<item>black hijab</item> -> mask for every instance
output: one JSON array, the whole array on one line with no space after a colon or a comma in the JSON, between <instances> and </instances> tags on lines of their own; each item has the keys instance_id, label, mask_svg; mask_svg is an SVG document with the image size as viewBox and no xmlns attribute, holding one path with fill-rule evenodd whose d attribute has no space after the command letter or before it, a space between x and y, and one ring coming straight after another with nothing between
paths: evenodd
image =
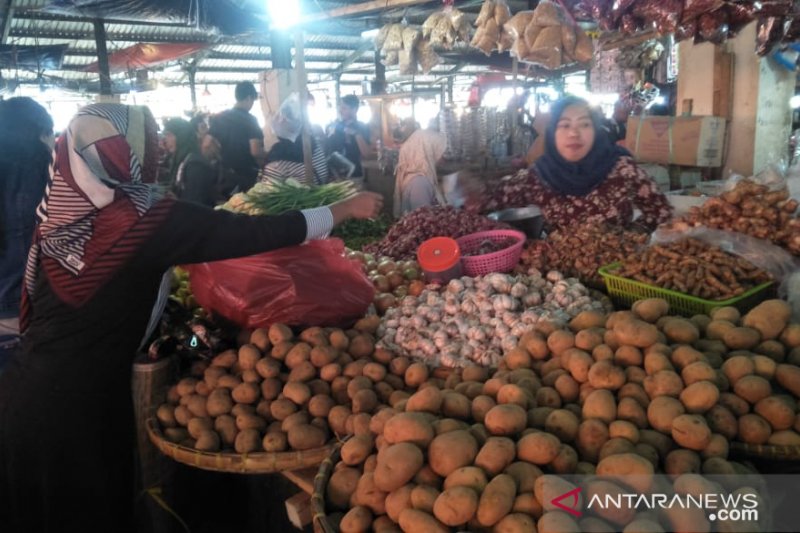
<instances>
[{"instance_id":1,"label":"black hijab","mask_svg":"<svg viewBox=\"0 0 800 533\"><path fill-rule=\"evenodd\" d=\"M534 167L541 181L555 191L564 195L585 196L601 184L615 165L621 156L631 156L628 151L612 143L601 126L601 118L594 112L590 111L595 134L594 142L588 154L578 162L569 162L560 155L556 147L555 140L556 129L561 116L566 108L573 105L590 106L586 100L573 96L566 96L555 103L551 109L551 117L545 133L545 154L534 163Z\"/></svg>"},{"instance_id":2,"label":"black hijab","mask_svg":"<svg viewBox=\"0 0 800 533\"><path fill-rule=\"evenodd\" d=\"M266 163L281 161L285 161L297 163L303 163L304 159L302 139L302 134L294 142L285 138L278 138L278 142L268 151L266 158ZM313 147L313 139L312 144Z\"/></svg>"}]
</instances>

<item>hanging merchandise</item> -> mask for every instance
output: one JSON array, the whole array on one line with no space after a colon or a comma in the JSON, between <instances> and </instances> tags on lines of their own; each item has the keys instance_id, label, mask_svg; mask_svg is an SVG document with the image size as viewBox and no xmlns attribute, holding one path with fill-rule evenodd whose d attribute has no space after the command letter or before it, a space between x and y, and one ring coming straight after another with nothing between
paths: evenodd
<instances>
[{"instance_id":1,"label":"hanging merchandise","mask_svg":"<svg viewBox=\"0 0 800 533\"><path fill-rule=\"evenodd\" d=\"M581 28L577 26L561 6L548 0L542 0L534 11L519 12L504 25L504 31L512 38L511 53L520 60L541 65L548 69L553 70L574 62L587 63L592 59L594 51L592 41Z\"/></svg>"},{"instance_id":2,"label":"hanging merchandise","mask_svg":"<svg viewBox=\"0 0 800 533\"><path fill-rule=\"evenodd\" d=\"M606 51L599 51L595 56L590 73L590 89L593 93L608 94L617 94L623 91L625 87L623 72L618 62L618 58L621 52L617 49Z\"/></svg>"},{"instance_id":3,"label":"hanging merchandise","mask_svg":"<svg viewBox=\"0 0 800 533\"><path fill-rule=\"evenodd\" d=\"M624 69L635 69L640 70L649 68L660 59L664 52L664 46L657 40L653 39L636 46L623 49L617 59L617 63Z\"/></svg>"},{"instance_id":4,"label":"hanging merchandise","mask_svg":"<svg viewBox=\"0 0 800 533\"><path fill-rule=\"evenodd\" d=\"M461 131L459 125L459 119L452 105L447 105L439 115L439 131L445 134L447 142L445 151L443 157L447 160L455 160L460 158L462 153L461 146Z\"/></svg>"},{"instance_id":5,"label":"hanging merchandise","mask_svg":"<svg viewBox=\"0 0 800 533\"><path fill-rule=\"evenodd\" d=\"M443 11L435 12L426 19L422 26L422 30L423 38L429 40L432 45L439 46L449 50L458 42L462 42L469 43L470 39L471 29L469 21L463 12L451 6L446 6Z\"/></svg>"},{"instance_id":6,"label":"hanging merchandise","mask_svg":"<svg viewBox=\"0 0 800 533\"><path fill-rule=\"evenodd\" d=\"M470 45L481 50L488 56L492 51L496 49L501 52L508 50L512 44L508 37L503 38L502 31L503 25L511 19L511 12L505 0L485 0L478 17L475 22L476 31Z\"/></svg>"},{"instance_id":7,"label":"hanging merchandise","mask_svg":"<svg viewBox=\"0 0 800 533\"><path fill-rule=\"evenodd\" d=\"M424 29L402 23L386 24L379 32L375 40L376 49L382 51L384 58L381 62L387 66L399 65L399 75L414 75L420 70L425 74L429 73L441 60L434 50L432 44L424 35Z\"/></svg>"}]
</instances>

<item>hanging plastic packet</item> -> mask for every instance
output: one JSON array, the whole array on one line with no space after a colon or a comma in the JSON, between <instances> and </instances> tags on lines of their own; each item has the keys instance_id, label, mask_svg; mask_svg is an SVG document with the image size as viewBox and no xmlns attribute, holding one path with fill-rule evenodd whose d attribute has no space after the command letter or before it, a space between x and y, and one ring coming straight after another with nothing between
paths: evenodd
<instances>
[{"instance_id":1,"label":"hanging plastic packet","mask_svg":"<svg viewBox=\"0 0 800 533\"><path fill-rule=\"evenodd\" d=\"M627 35L631 35L635 34L642 25L640 20L630 14L625 14L627 15L623 15L620 21L620 33Z\"/></svg>"},{"instance_id":2,"label":"hanging plastic packet","mask_svg":"<svg viewBox=\"0 0 800 533\"><path fill-rule=\"evenodd\" d=\"M714 11L724 6L725 2L722 0L685 0L682 18L682 23L699 17L704 14Z\"/></svg>"},{"instance_id":3,"label":"hanging plastic packet","mask_svg":"<svg viewBox=\"0 0 800 533\"><path fill-rule=\"evenodd\" d=\"M783 36L785 18L781 17L769 17L760 19L757 26L756 45L756 54L762 57L768 55L776 44L780 42Z\"/></svg>"},{"instance_id":4,"label":"hanging plastic packet","mask_svg":"<svg viewBox=\"0 0 800 533\"><path fill-rule=\"evenodd\" d=\"M655 23L657 31L661 34L673 33L676 29L681 19L683 11L683 0L643 0L636 3L632 9L632 14L645 21Z\"/></svg>"},{"instance_id":5,"label":"hanging plastic packet","mask_svg":"<svg viewBox=\"0 0 800 533\"><path fill-rule=\"evenodd\" d=\"M722 8L713 12L701 15L698 19L697 33L695 37L695 43L710 42L716 44L723 44L727 38L729 32L728 17L728 12Z\"/></svg>"},{"instance_id":6,"label":"hanging plastic packet","mask_svg":"<svg viewBox=\"0 0 800 533\"><path fill-rule=\"evenodd\" d=\"M740 30L755 19L756 8L752 3L748 2L749 3L737 3L729 4L726 8L729 14L729 28L728 37L732 38L736 36Z\"/></svg>"},{"instance_id":7,"label":"hanging plastic packet","mask_svg":"<svg viewBox=\"0 0 800 533\"><path fill-rule=\"evenodd\" d=\"M674 36L676 43L687 39L693 39L697 32L697 19L693 19L689 21L681 23L676 29Z\"/></svg>"},{"instance_id":8,"label":"hanging plastic packet","mask_svg":"<svg viewBox=\"0 0 800 533\"><path fill-rule=\"evenodd\" d=\"M611 13L613 20L618 21L625 15L626 15L630 7L636 3L636 0L614 0L611 9Z\"/></svg>"}]
</instances>

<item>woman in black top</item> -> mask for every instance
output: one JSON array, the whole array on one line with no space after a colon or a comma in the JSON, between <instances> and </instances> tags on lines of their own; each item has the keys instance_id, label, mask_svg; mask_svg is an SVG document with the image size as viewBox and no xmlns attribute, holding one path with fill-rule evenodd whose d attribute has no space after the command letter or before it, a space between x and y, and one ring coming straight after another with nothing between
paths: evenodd
<instances>
[{"instance_id":1,"label":"woman in black top","mask_svg":"<svg viewBox=\"0 0 800 533\"><path fill-rule=\"evenodd\" d=\"M21 319L22 349L0 376L0 524L6 533L50 531L113 532L133 531L133 454L134 422L130 385L133 356L160 311L162 277L171 265L233 258L289 246L324 235L345 218L369 218L380 212L381 198L368 192L329 207L271 217L238 215L164 197L160 199L154 189L157 145L156 124L147 108L116 105L92 105L78 113L56 147L56 170L42 206L26 273Z\"/></svg>"}]
</instances>

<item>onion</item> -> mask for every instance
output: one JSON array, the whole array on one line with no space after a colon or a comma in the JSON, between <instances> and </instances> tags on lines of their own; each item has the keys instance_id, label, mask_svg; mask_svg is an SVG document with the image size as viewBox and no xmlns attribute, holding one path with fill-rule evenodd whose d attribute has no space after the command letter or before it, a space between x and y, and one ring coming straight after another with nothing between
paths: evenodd
<instances>
[{"instance_id":1,"label":"onion","mask_svg":"<svg viewBox=\"0 0 800 533\"><path fill-rule=\"evenodd\" d=\"M396 270L396 265L394 261L390 260L382 260L378 265L378 270L380 273L385 275L392 271Z\"/></svg>"},{"instance_id":2,"label":"onion","mask_svg":"<svg viewBox=\"0 0 800 533\"><path fill-rule=\"evenodd\" d=\"M404 284L405 280L403 276L399 271L394 270L387 273L386 276L392 289L395 289L399 287Z\"/></svg>"},{"instance_id":3,"label":"onion","mask_svg":"<svg viewBox=\"0 0 800 533\"><path fill-rule=\"evenodd\" d=\"M381 293L375 297L374 302L376 309L379 314L383 314L390 308L396 305L397 301L395 296L389 293Z\"/></svg>"},{"instance_id":4,"label":"onion","mask_svg":"<svg viewBox=\"0 0 800 533\"><path fill-rule=\"evenodd\" d=\"M379 274L373 278L373 284L378 292L387 293L391 291L391 286L387 277Z\"/></svg>"}]
</instances>

